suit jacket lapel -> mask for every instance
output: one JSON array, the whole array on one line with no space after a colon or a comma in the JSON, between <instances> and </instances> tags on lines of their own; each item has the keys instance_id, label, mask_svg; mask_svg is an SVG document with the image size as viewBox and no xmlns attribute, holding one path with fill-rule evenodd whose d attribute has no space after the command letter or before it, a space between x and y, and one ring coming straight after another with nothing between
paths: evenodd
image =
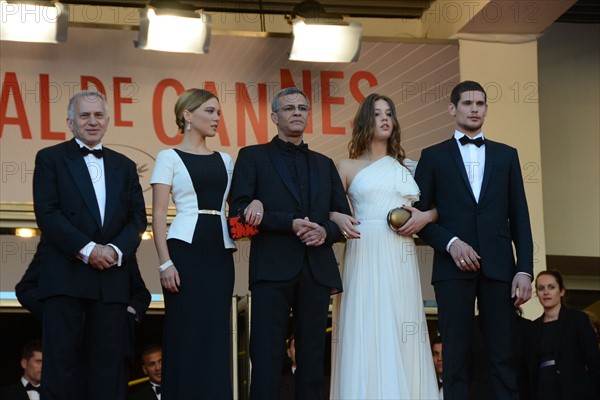
<instances>
[{"instance_id":1,"label":"suit jacket lapel","mask_svg":"<svg viewBox=\"0 0 600 400\"><path fill-rule=\"evenodd\" d=\"M451 139L446 142L448 146L450 152L456 164L464 183L466 186L468 192L475 203L477 203L475 198L468 178L463 160L459 149L456 143L456 141L453 136Z\"/></svg>"},{"instance_id":2,"label":"suit jacket lapel","mask_svg":"<svg viewBox=\"0 0 600 400\"><path fill-rule=\"evenodd\" d=\"M95 193L89 172L89 171L81 153L78 150L78 145L73 138L68 149L66 161L67 168L73 177L74 181L84 200L88 208L100 228L102 225L101 218Z\"/></svg>"},{"instance_id":3,"label":"suit jacket lapel","mask_svg":"<svg viewBox=\"0 0 600 400\"><path fill-rule=\"evenodd\" d=\"M295 187L294 183L293 183L284 160L276 144L272 140L267 148L269 156L277 173L280 176L286 187L294 197L299 205L301 203L300 196Z\"/></svg>"},{"instance_id":4,"label":"suit jacket lapel","mask_svg":"<svg viewBox=\"0 0 600 400\"><path fill-rule=\"evenodd\" d=\"M106 194L106 198L104 218L104 226L109 226L110 220L114 213L115 209L119 206L118 202L119 196L118 189L120 187L120 182L122 179L122 169L119 165L115 165L115 160L112 153L107 149L104 153L105 188Z\"/></svg>"},{"instance_id":5,"label":"suit jacket lapel","mask_svg":"<svg viewBox=\"0 0 600 400\"><path fill-rule=\"evenodd\" d=\"M495 156L496 151L495 150L494 143L487 140L485 142L485 159L484 174L482 182L482 185L479 198L480 203L484 197L485 191L489 183L493 173L493 168Z\"/></svg>"},{"instance_id":6,"label":"suit jacket lapel","mask_svg":"<svg viewBox=\"0 0 600 400\"><path fill-rule=\"evenodd\" d=\"M318 193L319 181L319 173L317 160L315 154L309 150L307 154L308 168L309 173L310 189L311 204L315 204L316 198Z\"/></svg>"}]
</instances>

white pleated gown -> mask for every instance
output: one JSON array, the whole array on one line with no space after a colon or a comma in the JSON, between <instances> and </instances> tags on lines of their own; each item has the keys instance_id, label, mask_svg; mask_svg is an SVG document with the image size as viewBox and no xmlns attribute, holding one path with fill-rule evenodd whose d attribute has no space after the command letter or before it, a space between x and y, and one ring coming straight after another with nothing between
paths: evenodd
<instances>
[{"instance_id":1,"label":"white pleated gown","mask_svg":"<svg viewBox=\"0 0 600 400\"><path fill-rule=\"evenodd\" d=\"M357 227L361 233L361 238L347 241L342 273L344 292L337 297L334 305L333 350L331 395L334 400L363 400L438 399L439 393L431 353L423 304L415 244L412 238L398 235L387 226L386 217L390 209L409 204L418 199L419 190L410 172L393 158L387 156L372 163L357 174L348 189L348 194L353 206L355 217L362 223Z\"/></svg>"}]
</instances>

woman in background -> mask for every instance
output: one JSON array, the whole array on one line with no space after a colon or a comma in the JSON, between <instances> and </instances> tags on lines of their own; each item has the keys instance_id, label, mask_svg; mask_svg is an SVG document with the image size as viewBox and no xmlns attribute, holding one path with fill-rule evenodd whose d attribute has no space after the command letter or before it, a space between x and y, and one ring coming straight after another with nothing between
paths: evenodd
<instances>
[{"instance_id":1,"label":"woman in background","mask_svg":"<svg viewBox=\"0 0 600 400\"><path fill-rule=\"evenodd\" d=\"M335 348L332 366L332 399L436 399L439 395L437 380L433 366L422 297L415 245L412 236L428 223L437 219L437 210L421 212L410 205L419 198L419 189L412 176L415 163L406 159L400 143L400 130L394 103L386 96L371 94L362 101L355 117L348 159L340 162L339 173L353 208L354 217L336 213L331 213L331 219L336 222L347 239L342 275L344 291L340 297L341 303L334 315L333 343ZM397 233L388 227L386 219L389 210L400 206L412 212L412 217Z\"/></svg>"},{"instance_id":2,"label":"woman in background","mask_svg":"<svg viewBox=\"0 0 600 400\"><path fill-rule=\"evenodd\" d=\"M536 276L535 289L539 300L544 309L543 315L534 321L533 333L528 347L532 350L528 363L530 368L531 398L548 400L561 399L596 400L600 398L600 353L594 332L585 313L567 308L563 302L566 292L561 274L556 271L542 271Z\"/></svg>"}]
</instances>

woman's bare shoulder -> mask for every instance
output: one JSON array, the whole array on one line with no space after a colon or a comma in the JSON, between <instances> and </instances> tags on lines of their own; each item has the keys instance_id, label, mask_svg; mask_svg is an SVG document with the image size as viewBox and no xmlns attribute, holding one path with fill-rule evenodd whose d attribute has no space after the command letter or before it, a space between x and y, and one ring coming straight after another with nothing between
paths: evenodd
<instances>
[{"instance_id":1,"label":"woman's bare shoulder","mask_svg":"<svg viewBox=\"0 0 600 400\"><path fill-rule=\"evenodd\" d=\"M338 166L338 170L343 182L346 189L350 186L355 176L364 168L370 164L370 160L356 159L344 159L339 161Z\"/></svg>"}]
</instances>

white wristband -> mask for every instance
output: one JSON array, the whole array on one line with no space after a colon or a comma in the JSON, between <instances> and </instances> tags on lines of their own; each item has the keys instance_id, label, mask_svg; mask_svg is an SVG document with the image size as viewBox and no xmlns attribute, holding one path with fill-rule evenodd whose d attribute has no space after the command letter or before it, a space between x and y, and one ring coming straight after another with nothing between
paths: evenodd
<instances>
[{"instance_id":1,"label":"white wristband","mask_svg":"<svg viewBox=\"0 0 600 400\"><path fill-rule=\"evenodd\" d=\"M169 267L174 265L172 261L173 260L168 260L168 261L158 267L158 271L161 272L165 271Z\"/></svg>"},{"instance_id":2,"label":"white wristband","mask_svg":"<svg viewBox=\"0 0 600 400\"><path fill-rule=\"evenodd\" d=\"M459 239L458 237L453 237L448 243L446 247L446 251L449 253L450 253L450 249L453 242Z\"/></svg>"}]
</instances>

